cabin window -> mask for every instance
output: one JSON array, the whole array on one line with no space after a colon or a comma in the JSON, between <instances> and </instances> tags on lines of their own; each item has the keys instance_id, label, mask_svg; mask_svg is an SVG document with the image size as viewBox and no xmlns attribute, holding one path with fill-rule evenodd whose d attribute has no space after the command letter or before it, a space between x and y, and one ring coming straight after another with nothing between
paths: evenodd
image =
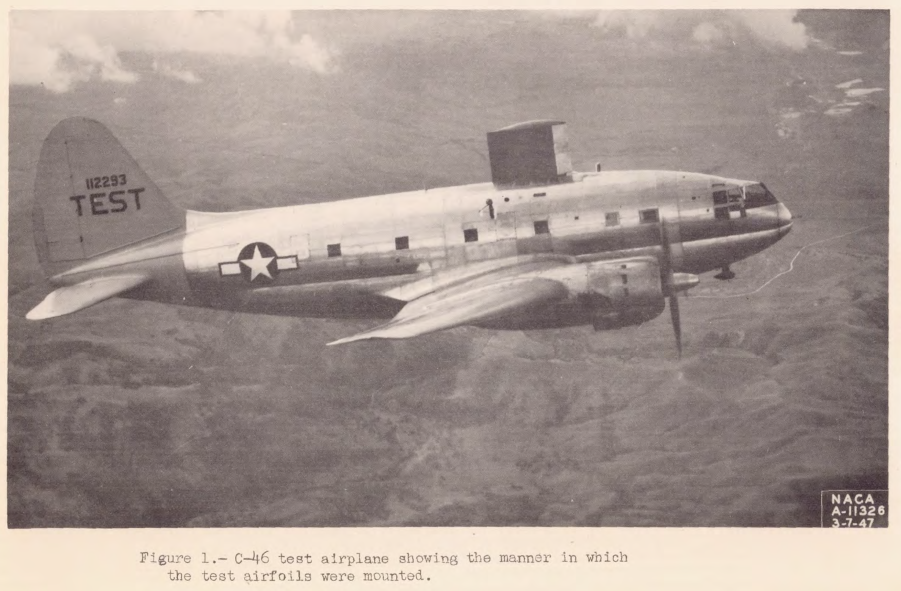
<instances>
[{"instance_id":1,"label":"cabin window","mask_svg":"<svg viewBox=\"0 0 901 591\"><path fill-rule=\"evenodd\" d=\"M619 225L619 212L609 212L605 214L605 222L606 226L615 226Z\"/></svg>"},{"instance_id":2,"label":"cabin window","mask_svg":"<svg viewBox=\"0 0 901 591\"><path fill-rule=\"evenodd\" d=\"M539 193L535 193L534 192L533 197L544 197L546 196L546 192L540 192Z\"/></svg>"},{"instance_id":3,"label":"cabin window","mask_svg":"<svg viewBox=\"0 0 901 591\"><path fill-rule=\"evenodd\" d=\"M336 257L341 257L341 247L340 242L336 244L331 244L327 245L327 254L329 258Z\"/></svg>"},{"instance_id":4,"label":"cabin window","mask_svg":"<svg viewBox=\"0 0 901 591\"><path fill-rule=\"evenodd\" d=\"M655 223L659 221L659 213L658 209L648 209L646 210L642 210L639 212L640 222L643 223Z\"/></svg>"},{"instance_id":5,"label":"cabin window","mask_svg":"<svg viewBox=\"0 0 901 591\"><path fill-rule=\"evenodd\" d=\"M395 237L395 244L396 250L404 250L409 249L409 240L408 236Z\"/></svg>"},{"instance_id":6,"label":"cabin window","mask_svg":"<svg viewBox=\"0 0 901 591\"><path fill-rule=\"evenodd\" d=\"M464 229L464 242L474 242L478 241L478 230L474 228L470 228L468 229Z\"/></svg>"},{"instance_id":7,"label":"cabin window","mask_svg":"<svg viewBox=\"0 0 901 591\"><path fill-rule=\"evenodd\" d=\"M547 220L543 220L539 221L534 221L534 230L536 235L543 234L549 234L549 225Z\"/></svg>"},{"instance_id":8,"label":"cabin window","mask_svg":"<svg viewBox=\"0 0 901 591\"><path fill-rule=\"evenodd\" d=\"M719 190L721 191L713 191L713 201L714 205L725 205L728 203L728 199L726 191Z\"/></svg>"}]
</instances>

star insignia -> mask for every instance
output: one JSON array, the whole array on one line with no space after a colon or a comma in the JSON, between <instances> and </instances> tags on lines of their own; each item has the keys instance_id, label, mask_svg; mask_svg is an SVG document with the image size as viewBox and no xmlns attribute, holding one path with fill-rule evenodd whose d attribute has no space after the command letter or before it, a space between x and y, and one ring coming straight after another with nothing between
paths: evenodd
<instances>
[{"instance_id":1,"label":"star insignia","mask_svg":"<svg viewBox=\"0 0 901 591\"><path fill-rule=\"evenodd\" d=\"M265 284L274 282L282 271L291 271L298 270L299 266L297 255L279 256L273 248L264 242L254 242L244 246L238 255L236 260L218 263L220 277L243 276L244 280L250 283Z\"/></svg>"},{"instance_id":2,"label":"star insignia","mask_svg":"<svg viewBox=\"0 0 901 591\"><path fill-rule=\"evenodd\" d=\"M259 245L256 245L253 252L253 256L248 259L239 259L239 262L249 268L250 272L250 276L249 281L253 282L258 275L263 275L272 281L273 277L269 269L269 265L275 258L275 256L263 256L260 252Z\"/></svg>"}]
</instances>

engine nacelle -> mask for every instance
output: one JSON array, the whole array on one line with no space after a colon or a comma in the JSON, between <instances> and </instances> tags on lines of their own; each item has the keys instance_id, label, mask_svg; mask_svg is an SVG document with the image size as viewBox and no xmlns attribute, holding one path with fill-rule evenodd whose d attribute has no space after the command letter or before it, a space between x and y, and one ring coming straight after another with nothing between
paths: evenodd
<instances>
[{"instance_id":1,"label":"engine nacelle","mask_svg":"<svg viewBox=\"0 0 901 591\"><path fill-rule=\"evenodd\" d=\"M597 331L641 324L660 315L665 307L665 295L661 277L660 265L655 257L635 257L637 258L587 263L578 266L578 273L570 273L564 280L572 297L586 310L590 322Z\"/></svg>"},{"instance_id":2,"label":"engine nacelle","mask_svg":"<svg viewBox=\"0 0 901 591\"><path fill-rule=\"evenodd\" d=\"M660 264L656 257L645 256L611 261L601 261L556 266L537 273L536 276L552 279L566 286L570 296L552 305L526 309L504 317L478 323L482 328L526 330L591 324L597 330L612 329L641 324L660 315L665 308L666 291L661 278ZM675 292L697 284L697 276L677 273L672 284Z\"/></svg>"}]
</instances>

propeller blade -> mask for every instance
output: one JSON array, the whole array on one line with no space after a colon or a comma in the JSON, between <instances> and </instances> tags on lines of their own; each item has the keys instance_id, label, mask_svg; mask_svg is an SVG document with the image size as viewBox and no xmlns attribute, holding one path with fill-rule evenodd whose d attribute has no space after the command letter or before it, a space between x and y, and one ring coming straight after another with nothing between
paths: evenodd
<instances>
[{"instance_id":1,"label":"propeller blade","mask_svg":"<svg viewBox=\"0 0 901 591\"><path fill-rule=\"evenodd\" d=\"M664 293L669 299L669 305L672 323L674 331L679 358L680 360L682 353L681 330L681 320L680 316L677 292L675 288L675 282L672 261L672 252L667 224L665 220L661 220L660 227L662 253L661 262L661 276L663 285Z\"/></svg>"},{"instance_id":2,"label":"propeller blade","mask_svg":"<svg viewBox=\"0 0 901 591\"><path fill-rule=\"evenodd\" d=\"M678 300L678 296L674 293L669 299L669 305L671 316L679 358L680 360L682 353L681 330L681 323Z\"/></svg>"},{"instance_id":3,"label":"propeller blade","mask_svg":"<svg viewBox=\"0 0 901 591\"><path fill-rule=\"evenodd\" d=\"M662 252L661 263L661 277L663 281L665 291L665 295L670 295L673 282L673 278L671 246L669 238L669 234L667 224L664 219L660 221L660 232Z\"/></svg>"}]
</instances>

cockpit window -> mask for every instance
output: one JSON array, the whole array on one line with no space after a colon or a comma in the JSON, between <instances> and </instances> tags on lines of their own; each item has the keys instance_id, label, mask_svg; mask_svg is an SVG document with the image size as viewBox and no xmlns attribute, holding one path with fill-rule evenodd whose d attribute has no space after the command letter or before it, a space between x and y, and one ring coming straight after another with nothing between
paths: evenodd
<instances>
[{"instance_id":1,"label":"cockpit window","mask_svg":"<svg viewBox=\"0 0 901 591\"><path fill-rule=\"evenodd\" d=\"M748 208L762 207L768 205L773 205L779 203L775 196L761 183L745 186L745 207Z\"/></svg>"},{"instance_id":2,"label":"cockpit window","mask_svg":"<svg viewBox=\"0 0 901 591\"><path fill-rule=\"evenodd\" d=\"M740 187L733 187L727 190L727 198L729 205L729 212L743 212L745 209L742 202L742 193Z\"/></svg>"}]
</instances>

